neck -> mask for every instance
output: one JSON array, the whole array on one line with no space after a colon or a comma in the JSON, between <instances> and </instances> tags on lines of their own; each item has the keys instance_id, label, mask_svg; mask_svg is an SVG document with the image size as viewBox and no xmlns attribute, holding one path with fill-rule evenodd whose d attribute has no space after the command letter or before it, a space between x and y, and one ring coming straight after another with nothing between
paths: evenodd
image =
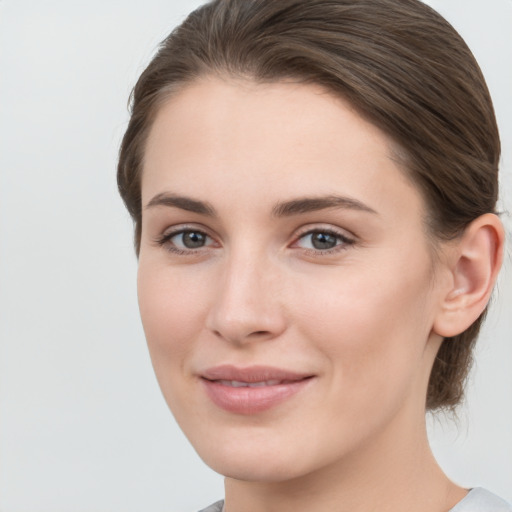
<instances>
[{"instance_id":1,"label":"neck","mask_svg":"<svg viewBox=\"0 0 512 512\"><path fill-rule=\"evenodd\" d=\"M250 482L227 478L225 483L226 493L226 512L294 512L301 510L312 512L325 512L335 510L339 512L410 512L447 512L466 495L467 491L453 484L438 466L429 447L423 414L420 423L413 428L397 418L377 440L359 448L336 463L291 480L275 482Z\"/></svg>"}]
</instances>

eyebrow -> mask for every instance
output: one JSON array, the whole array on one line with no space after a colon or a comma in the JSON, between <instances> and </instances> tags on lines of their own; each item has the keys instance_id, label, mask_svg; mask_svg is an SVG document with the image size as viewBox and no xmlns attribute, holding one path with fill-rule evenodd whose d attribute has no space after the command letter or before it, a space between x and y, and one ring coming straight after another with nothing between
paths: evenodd
<instances>
[{"instance_id":1,"label":"eyebrow","mask_svg":"<svg viewBox=\"0 0 512 512\"><path fill-rule=\"evenodd\" d=\"M335 195L327 195L329 196L309 197L305 197L277 203L272 210L273 217L286 217L308 213L332 208L353 210L377 214L375 210L358 200L353 198ZM208 203L185 196L167 193L159 193L152 198L144 208L147 209L159 206L173 207L199 214L211 217L216 217L216 210Z\"/></svg>"},{"instance_id":2,"label":"eyebrow","mask_svg":"<svg viewBox=\"0 0 512 512\"><path fill-rule=\"evenodd\" d=\"M217 215L216 214L215 210L209 203L194 199L189 197L166 193L159 193L152 198L144 208L147 209L158 206L176 207L183 210L192 212L212 217Z\"/></svg>"},{"instance_id":3,"label":"eyebrow","mask_svg":"<svg viewBox=\"0 0 512 512\"><path fill-rule=\"evenodd\" d=\"M332 208L354 210L376 214L375 210L358 200L353 198L335 195L312 197L306 197L279 203L273 208L272 214L277 217L284 217L312 212Z\"/></svg>"}]
</instances>

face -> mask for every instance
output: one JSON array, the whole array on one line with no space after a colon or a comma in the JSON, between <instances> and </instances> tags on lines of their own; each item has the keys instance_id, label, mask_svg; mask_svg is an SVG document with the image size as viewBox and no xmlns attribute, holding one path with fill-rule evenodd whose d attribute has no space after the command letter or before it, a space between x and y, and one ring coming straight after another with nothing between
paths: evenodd
<instances>
[{"instance_id":1,"label":"face","mask_svg":"<svg viewBox=\"0 0 512 512\"><path fill-rule=\"evenodd\" d=\"M314 85L284 83L258 85L251 82L205 78L186 87L161 107L148 138L142 182L143 217L138 282L140 310L154 369L166 400L181 427L205 462L222 474L241 479L275 481L296 478L409 438L423 417L428 377L439 339L432 331L439 299L435 268L423 220L425 213L422 198L393 160L390 141L382 132L356 114L346 103Z\"/></svg>"}]
</instances>

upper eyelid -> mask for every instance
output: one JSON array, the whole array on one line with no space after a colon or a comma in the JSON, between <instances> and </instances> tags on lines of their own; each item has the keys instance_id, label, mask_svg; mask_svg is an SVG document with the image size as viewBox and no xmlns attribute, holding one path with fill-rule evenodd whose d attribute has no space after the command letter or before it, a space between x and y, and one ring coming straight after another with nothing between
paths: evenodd
<instances>
[{"instance_id":1,"label":"upper eyelid","mask_svg":"<svg viewBox=\"0 0 512 512\"><path fill-rule=\"evenodd\" d=\"M204 254L212 249L211 245L209 244L196 248L181 248L180 245L172 241L173 238L187 232L194 232L201 233L212 242L216 243L216 239L212 236L204 229L199 229L192 226L182 225L178 225L171 227L169 227L153 239L155 245L160 248L174 254L186 256L196 256Z\"/></svg>"},{"instance_id":2,"label":"upper eyelid","mask_svg":"<svg viewBox=\"0 0 512 512\"><path fill-rule=\"evenodd\" d=\"M194 232L199 232L203 234L210 239L215 241L217 239L209 232L210 231L203 226L199 227L189 224L177 224L179 225L170 226L165 229L153 238L154 243L159 246L163 246L170 243L173 237L185 232L190 231Z\"/></svg>"},{"instance_id":3,"label":"upper eyelid","mask_svg":"<svg viewBox=\"0 0 512 512\"><path fill-rule=\"evenodd\" d=\"M297 239L308 234L319 232L326 232L343 237L350 239L356 240L357 236L352 232L346 229L339 227L331 225L323 224L310 224L298 229L294 239Z\"/></svg>"},{"instance_id":4,"label":"upper eyelid","mask_svg":"<svg viewBox=\"0 0 512 512\"><path fill-rule=\"evenodd\" d=\"M301 238L309 234L320 232L325 232L354 241L357 241L357 236L352 232L344 228L325 223L310 223L296 229L291 236L290 244L294 244ZM162 231L155 239L157 241L167 240L181 233L189 231L195 231L200 232L212 239L218 242L221 240L219 236L206 226L200 223L186 223L169 226Z\"/></svg>"},{"instance_id":5,"label":"upper eyelid","mask_svg":"<svg viewBox=\"0 0 512 512\"><path fill-rule=\"evenodd\" d=\"M195 231L203 233L208 236L213 238L213 236L210 229L203 225L198 223L185 223L169 226L162 231L160 236L165 237L172 236L184 232L191 231Z\"/></svg>"}]
</instances>

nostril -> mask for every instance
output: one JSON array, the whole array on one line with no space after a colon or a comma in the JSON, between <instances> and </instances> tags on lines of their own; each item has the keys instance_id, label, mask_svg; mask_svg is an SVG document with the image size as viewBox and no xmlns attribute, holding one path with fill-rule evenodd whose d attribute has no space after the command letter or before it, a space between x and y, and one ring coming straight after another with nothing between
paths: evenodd
<instances>
[{"instance_id":1,"label":"nostril","mask_svg":"<svg viewBox=\"0 0 512 512\"><path fill-rule=\"evenodd\" d=\"M223 334L223 332L219 330L212 330L214 335L219 338L237 342L243 342L243 340L258 339L265 338L271 336L271 331L265 330L260 330L247 333L229 333L227 332Z\"/></svg>"},{"instance_id":2,"label":"nostril","mask_svg":"<svg viewBox=\"0 0 512 512\"><path fill-rule=\"evenodd\" d=\"M252 333L250 333L254 336L262 336L267 335L270 333L267 331L265 331L261 330L263 331L256 331Z\"/></svg>"}]
</instances>

